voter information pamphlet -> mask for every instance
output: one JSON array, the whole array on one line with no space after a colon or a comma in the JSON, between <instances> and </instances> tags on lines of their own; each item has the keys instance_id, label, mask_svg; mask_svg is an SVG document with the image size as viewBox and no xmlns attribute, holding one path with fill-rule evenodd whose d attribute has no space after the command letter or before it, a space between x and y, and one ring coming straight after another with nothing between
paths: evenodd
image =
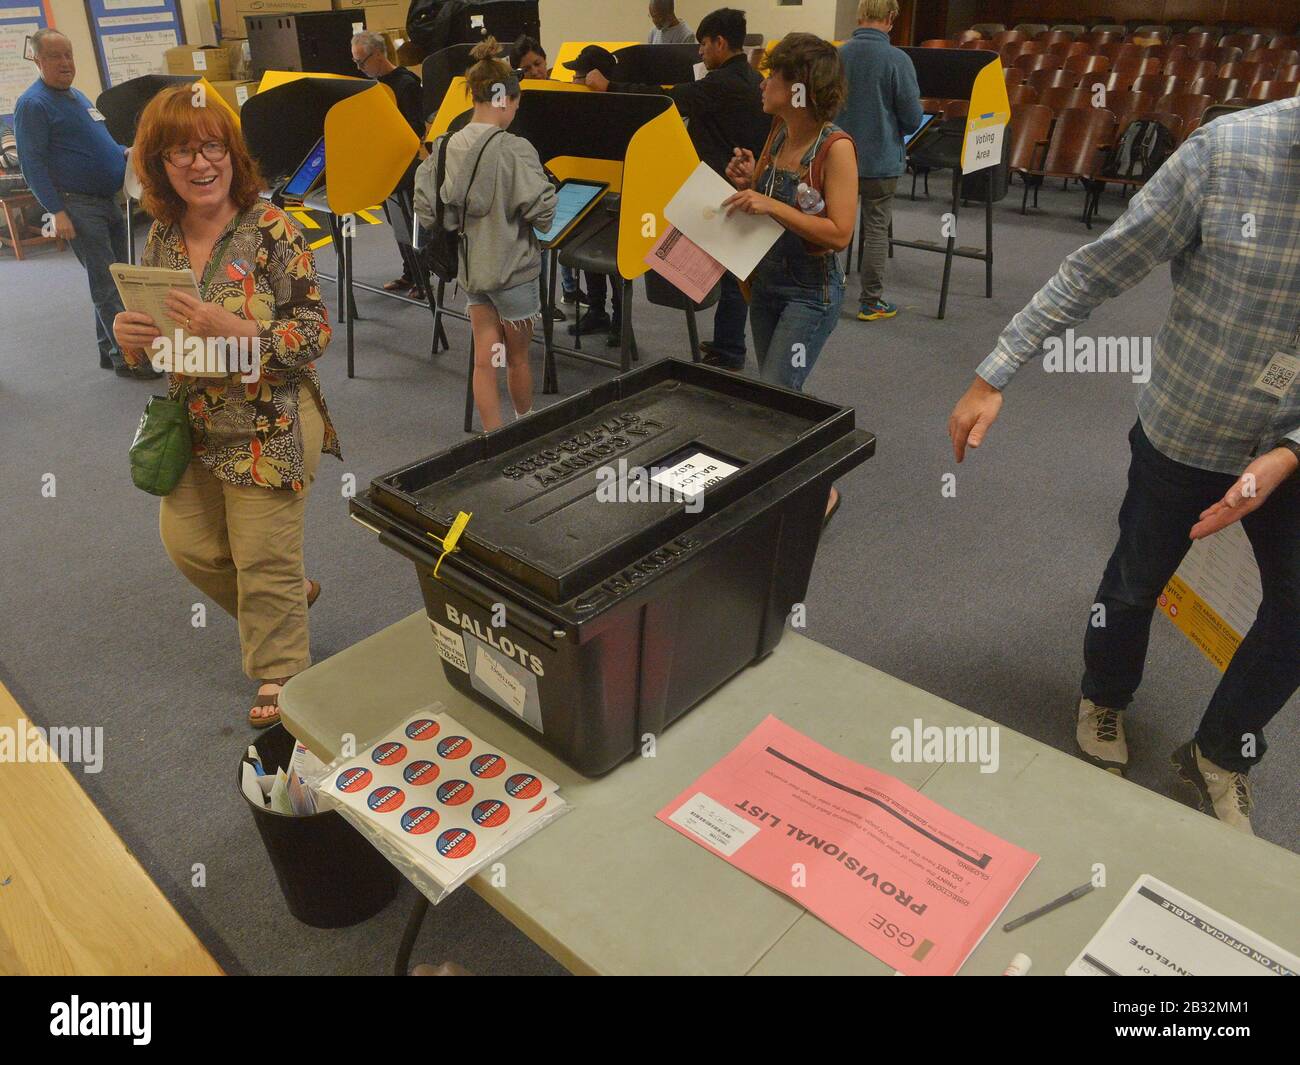
<instances>
[{"instance_id":1,"label":"voter information pamphlet","mask_svg":"<svg viewBox=\"0 0 1300 1065\"><path fill-rule=\"evenodd\" d=\"M171 290L178 290L202 299L192 270L176 270L152 267L141 267L123 263L110 264L110 272L126 310L149 315L164 338L171 340L178 335L183 343L191 339L169 314L164 300ZM148 353L157 370L168 373L176 372L174 364L175 344L169 344L156 358L152 352ZM190 373L189 376L218 377L225 374L205 373Z\"/></svg>"},{"instance_id":2,"label":"voter information pamphlet","mask_svg":"<svg viewBox=\"0 0 1300 1065\"><path fill-rule=\"evenodd\" d=\"M688 787L657 815L666 825L786 895L889 966L908 975L950 975L956 973L1030 873L1039 858L965 820L892 777L838 755L769 715L740 745Z\"/></svg>"},{"instance_id":3,"label":"voter information pamphlet","mask_svg":"<svg viewBox=\"0 0 1300 1065\"><path fill-rule=\"evenodd\" d=\"M397 856L416 865L445 893L550 821L566 807L555 783L463 727L435 704L413 714L350 759L338 759L312 780L315 790L331 805L335 806L393 861Z\"/></svg>"},{"instance_id":4,"label":"voter information pamphlet","mask_svg":"<svg viewBox=\"0 0 1300 1065\"><path fill-rule=\"evenodd\" d=\"M1293 976L1300 972L1300 959L1224 915L1151 876L1142 874L1068 969L1066 975L1108 976Z\"/></svg>"}]
</instances>

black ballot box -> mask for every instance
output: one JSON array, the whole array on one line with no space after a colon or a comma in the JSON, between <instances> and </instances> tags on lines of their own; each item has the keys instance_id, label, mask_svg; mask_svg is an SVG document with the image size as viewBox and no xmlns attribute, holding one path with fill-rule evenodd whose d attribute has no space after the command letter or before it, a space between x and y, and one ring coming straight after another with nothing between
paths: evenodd
<instances>
[{"instance_id":1,"label":"black ballot box","mask_svg":"<svg viewBox=\"0 0 1300 1065\"><path fill-rule=\"evenodd\" d=\"M853 409L695 363L666 359L635 370L514 423L374 479L366 492L351 502L352 516L414 563L430 622L429 654L439 654L451 685L505 717L584 775L597 776L615 767L725 681L776 647L793 606L805 597L831 484L874 454L875 437L857 428ZM472 515L452 553L444 552L442 539L460 511Z\"/></svg>"},{"instance_id":2,"label":"black ballot box","mask_svg":"<svg viewBox=\"0 0 1300 1065\"><path fill-rule=\"evenodd\" d=\"M245 30L248 40L252 72L257 78L269 70L337 74L355 77L361 76L351 55L351 37L360 29L365 29L365 8L338 11L283 13L271 13L245 17Z\"/></svg>"}]
</instances>

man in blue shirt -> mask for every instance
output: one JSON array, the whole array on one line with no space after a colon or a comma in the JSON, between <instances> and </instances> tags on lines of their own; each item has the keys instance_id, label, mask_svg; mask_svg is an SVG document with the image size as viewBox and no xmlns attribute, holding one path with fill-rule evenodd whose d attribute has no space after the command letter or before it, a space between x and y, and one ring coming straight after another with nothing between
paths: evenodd
<instances>
[{"instance_id":1,"label":"man in blue shirt","mask_svg":"<svg viewBox=\"0 0 1300 1065\"><path fill-rule=\"evenodd\" d=\"M108 266L128 259L124 212L116 201L125 173L125 149L109 135L104 118L81 92L71 87L76 73L70 40L58 31L43 28L33 35L32 42L40 77L16 102L15 131L24 179L47 212L56 234L69 242L87 274L95 313L100 366L128 378L152 379L160 375L146 364L135 370L128 366L112 335L114 315L124 310Z\"/></svg>"},{"instance_id":2,"label":"man in blue shirt","mask_svg":"<svg viewBox=\"0 0 1300 1065\"><path fill-rule=\"evenodd\" d=\"M923 116L914 66L906 53L890 44L889 33L900 9L897 0L860 0L858 11L859 26L840 51L848 83L847 102L835 122L852 135L857 147L860 174L862 263L859 320L867 321L894 317L898 308L883 299L883 276L888 250L888 234L897 179L906 169L903 137L915 131Z\"/></svg>"}]
</instances>

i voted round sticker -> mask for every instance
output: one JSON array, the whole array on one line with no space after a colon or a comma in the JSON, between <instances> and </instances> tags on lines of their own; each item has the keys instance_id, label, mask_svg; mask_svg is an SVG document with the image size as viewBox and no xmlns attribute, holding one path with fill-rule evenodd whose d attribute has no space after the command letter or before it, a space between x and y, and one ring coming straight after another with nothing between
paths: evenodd
<instances>
[{"instance_id":1,"label":"i voted round sticker","mask_svg":"<svg viewBox=\"0 0 1300 1065\"><path fill-rule=\"evenodd\" d=\"M489 753L476 756L470 764L470 772L476 777L484 779L494 778L502 774L506 768L505 758L497 754Z\"/></svg>"},{"instance_id":2,"label":"i voted round sticker","mask_svg":"<svg viewBox=\"0 0 1300 1065\"><path fill-rule=\"evenodd\" d=\"M426 741L434 738L440 730L439 723L432 719L425 718L412 721L405 727L405 733L408 739L415 741Z\"/></svg>"},{"instance_id":3,"label":"i voted round sticker","mask_svg":"<svg viewBox=\"0 0 1300 1065\"><path fill-rule=\"evenodd\" d=\"M363 767L357 767L342 771L336 779L336 789L342 792L349 793L358 791L368 786L373 776L371 770Z\"/></svg>"},{"instance_id":4,"label":"i voted round sticker","mask_svg":"<svg viewBox=\"0 0 1300 1065\"><path fill-rule=\"evenodd\" d=\"M437 752L442 758L450 760L465 757L471 752L471 741L463 736L449 736L440 741L437 745Z\"/></svg>"},{"instance_id":5,"label":"i voted round sticker","mask_svg":"<svg viewBox=\"0 0 1300 1065\"><path fill-rule=\"evenodd\" d=\"M367 800L367 804L372 811L379 812L391 812L399 808L404 800L404 794L401 789L391 786L382 786L371 792Z\"/></svg>"},{"instance_id":6,"label":"i voted round sticker","mask_svg":"<svg viewBox=\"0 0 1300 1065\"><path fill-rule=\"evenodd\" d=\"M527 773L514 774L506 780L505 787L507 794L514 798L526 799L535 797L541 793L542 788L541 781L534 775Z\"/></svg>"},{"instance_id":7,"label":"i voted round sticker","mask_svg":"<svg viewBox=\"0 0 1300 1065\"><path fill-rule=\"evenodd\" d=\"M403 830L411 834L424 834L434 829L438 824L440 819L438 813L432 808L425 806L415 806L403 813L400 823Z\"/></svg>"},{"instance_id":8,"label":"i voted round sticker","mask_svg":"<svg viewBox=\"0 0 1300 1065\"><path fill-rule=\"evenodd\" d=\"M476 844L476 839L472 833L464 829L449 829L441 834L434 845L442 857L457 859L465 857L472 852Z\"/></svg>"},{"instance_id":9,"label":"i voted round sticker","mask_svg":"<svg viewBox=\"0 0 1300 1065\"><path fill-rule=\"evenodd\" d=\"M469 782L462 780L449 780L440 785L437 789L436 794L438 800L445 805L454 806L461 805L470 800L473 794L473 787Z\"/></svg>"},{"instance_id":10,"label":"i voted round sticker","mask_svg":"<svg viewBox=\"0 0 1300 1065\"><path fill-rule=\"evenodd\" d=\"M378 765L391 765L402 761L407 753L407 748L403 744L395 742L389 742L378 745L372 752L372 760Z\"/></svg>"},{"instance_id":11,"label":"i voted round sticker","mask_svg":"<svg viewBox=\"0 0 1300 1065\"><path fill-rule=\"evenodd\" d=\"M475 805L472 812L472 818L476 824L485 827L498 827L505 824L510 815L509 806L499 800L485 800Z\"/></svg>"},{"instance_id":12,"label":"i voted round sticker","mask_svg":"<svg viewBox=\"0 0 1300 1065\"><path fill-rule=\"evenodd\" d=\"M409 784L414 786L430 784L436 779L440 771L436 763L426 760L414 760L403 769L403 778Z\"/></svg>"}]
</instances>

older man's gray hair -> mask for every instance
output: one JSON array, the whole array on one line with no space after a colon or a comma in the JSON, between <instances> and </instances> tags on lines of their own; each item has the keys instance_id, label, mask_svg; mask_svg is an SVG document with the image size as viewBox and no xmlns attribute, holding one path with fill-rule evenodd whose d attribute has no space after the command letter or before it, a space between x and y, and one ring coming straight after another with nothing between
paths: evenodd
<instances>
[{"instance_id":1,"label":"older man's gray hair","mask_svg":"<svg viewBox=\"0 0 1300 1065\"><path fill-rule=\"evenodd\" d=\"M44 42L53 38L66 38L66 35L54 28L41 28L31 35L32 52L34 56L40 56L42 53Z\"/></svg>"},{"instance_id":2,"label":"older man's gray hair","mask_svg":"<svg viewBox=\"0 0 1300 1065\"><path fill-rule=\"evenodd\" d=\"M364 47L366 56L377 53L386 53L386 39L379 33L371 31L364 31L356 34L352 37L352 44L360 44Z\"/></svg>"}]
</instances>

